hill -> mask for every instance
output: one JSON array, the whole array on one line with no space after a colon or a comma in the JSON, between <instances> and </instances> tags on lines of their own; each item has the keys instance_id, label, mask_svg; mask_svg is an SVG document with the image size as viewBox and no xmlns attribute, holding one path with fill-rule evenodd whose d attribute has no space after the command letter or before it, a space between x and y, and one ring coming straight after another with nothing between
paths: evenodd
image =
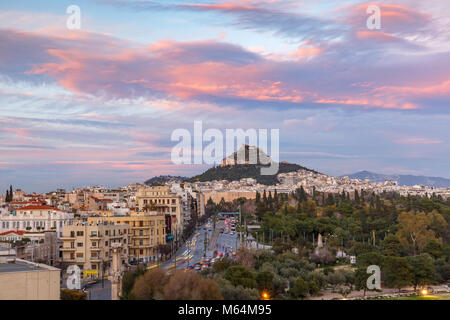
<instances>
[{"instance_id":1,"label":"hill","mask_svg":"<svg viewBox=\"0 0 450 320\"><path fill-rule=\"evenodd\" d=\"M159 185L163 185L168 182L182 182L189 178L181 176L161 175L159 175L161 176L154 177L145 181L144 183L147 185L151 185L155 186Z\"/></svg>"},{"instance_id":2,"label":"hill","mask_svg":"<svg viewBox=\"0 0 450 320\"><path fill-rule=\"evenodd\" d=\"M262 165L252 164L239 164L237 165L230 165L214 167L209 169L203 173L186 180L192 182L198 181L202 182L216 180L220 180L235 181L244 178L254 178L258 183L266 185L273 185L278 182L277 175L261 175L260 172ZM297 171L301 169L310 170L299 165L285 162L281 162L279 165L279 169L278 174L283 173Z\"/></svg>"},{"instance_id":3,"label":"hill","mask_svg":"<svg viewBox=\"0 0 450 320\"><path fill-rule=\"evenodd\" d=\"M418 176L410 175L388 175L375 173L367 171L362 171L347 175L349 178L356 179L362 179L360 180L368 179L374 182L383 182L389 180L393 181L397 181L399 185L404 186L422 185L427 186L439 188L446 188L450 187L450 179L439 177Z\"/></svg>"}]
</instances>

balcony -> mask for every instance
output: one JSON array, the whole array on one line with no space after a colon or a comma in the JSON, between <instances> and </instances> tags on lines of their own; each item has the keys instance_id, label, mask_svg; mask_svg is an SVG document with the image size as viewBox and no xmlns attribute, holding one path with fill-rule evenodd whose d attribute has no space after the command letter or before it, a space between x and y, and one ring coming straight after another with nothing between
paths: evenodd
<instances>
[{"instance_id":1,"label":"balcony","mask_svg":"<svg viewBox=\"0 0 450 320\"><path fill-rule=\"evenodd\" d=\"M64 240L75 240L76 239L74 235L73 237L71 236L63 236L59 239Z\"/></svg>"},{"instance_id":2,"label":"balcony","mask_svg":"<svg viewBox=\"0 0 450 320\"><path fill-rule=\"evenodd\" d=\"M134 230L141 229L147 229L151 227L149 226L133 226L130 228Z\"/></svg>"},{"instance_id":3,"label":"balcony","mask_svg":"<svg viewBox=\"0 0 450 320\"><path fill-rule=\"evenodd\" d=\"M95 257L90 257L90 261L93 262L101 262L101 257L99 256L93 256Z\"/></svg>"},{"instance_id":4,"label":"balcony","mask_svg":"<svg viewBox=\"0 0 450 320\"><path fill-rule=\"evenodd\" d=\"M75 251L76 249L76 248L62 247L64 248L60 248L60 251Z\"/></svg>"},{"instance_id":5,"label":"balcony","mask_svg":"<svg viewBox=\"0 0 450 320\"><path fill-rule=\"evenodd\" d=\"M149 236L151 235L147 235L143 234L145 235L132 235L132 238L142 239L147 238L151 237Z\"/></svg>"},{"instance_id":6,"label":"balcony","mask_svg":"<svg viewBox=\"0 0 450 320\"><path fill-rule=\"evenodd\" d=\"M90 250L95 251L101 251L101 248L97 247L90 247Z\"/></svg>"},{"instance_id":7,"label":"balcony","mask_svg":"<svg viewBox=\"0 0 450 320\"><path fill-rule=\"evenodd\" d=\"M123 235L113 235L115 236L111 235L109 237L110 239L114 239L121 238L125 235L121 234Z\"/></svg>"}]
</instances>

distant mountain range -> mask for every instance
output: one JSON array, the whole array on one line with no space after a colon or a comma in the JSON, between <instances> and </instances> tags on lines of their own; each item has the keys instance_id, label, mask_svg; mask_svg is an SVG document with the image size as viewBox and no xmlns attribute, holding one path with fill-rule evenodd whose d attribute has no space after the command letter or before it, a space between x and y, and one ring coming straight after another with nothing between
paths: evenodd
<instances>
[{"instance_id":1,"label":"distant mountain range","mask_svg":"<svg viewBox=\"0 0 450 320\"><path fill-rule=\"evenodd\" d=\"M397 181L399 185L404 186L422 185L427 186L439 188L446 188L450 187L450 179L439 177L416 176L412 175L388 175L375 173L367 171L361 171L359 172L342 176L341 177L347 176L353 179L359 179L363 180L368 179L374 182L382 182L390 180L391 181Z\"/></svg>"}]
</instances>

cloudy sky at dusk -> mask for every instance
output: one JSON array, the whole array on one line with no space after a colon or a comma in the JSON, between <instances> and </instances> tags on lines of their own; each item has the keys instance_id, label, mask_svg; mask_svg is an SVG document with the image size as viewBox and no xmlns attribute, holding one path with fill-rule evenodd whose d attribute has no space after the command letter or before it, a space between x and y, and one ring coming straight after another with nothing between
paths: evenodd
<instances>
[{"instance_id":1,"label":"cloudy sky at dusk","mask_svg":"<svg viewBox=\"0 0 450 320\"><path fill-rule=\"evenodd\" d=\"M29 192L92 185L120 186L162 174L192 175L204 171L207 165L174 165L170 159L170 150L176 143L170 141L171 132L179 127L192 130L194 120L202 120L205 128L280 128L280 159L300 164L327 174L338 175L364 170L377 172L450 177L450 2L446 0L404 0L369 2L357 0L157 0L153 1L135 0L53 0L29 1L19 0L0 2L0 194L10 184ZM368 30L366 9L372 3L381 8L381 30ZM78 5L81 10L81 30L66 29L68 5Z\"/></svg>"}]
</instances>

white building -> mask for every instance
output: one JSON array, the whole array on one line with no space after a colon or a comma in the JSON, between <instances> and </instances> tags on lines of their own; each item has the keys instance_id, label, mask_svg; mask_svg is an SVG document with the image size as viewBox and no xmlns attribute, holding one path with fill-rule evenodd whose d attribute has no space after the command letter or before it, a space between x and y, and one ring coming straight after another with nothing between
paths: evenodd
<instances>
[{"instance_id":1,"label":"white building","mask_svg":"<svg viewBox=\"0 0 450 320\"><path fill-rule=\"evenodd\" d=\"M12 230L25 230L30 232L43 231L56 231L59 238L62 234L62 231L64 226L73 224L74 214L62 211L56 208L44 205L31 205L28 206L12 210L8 212L3 212L0 216L0 233Z\"/></svg>"}]
</instances>

